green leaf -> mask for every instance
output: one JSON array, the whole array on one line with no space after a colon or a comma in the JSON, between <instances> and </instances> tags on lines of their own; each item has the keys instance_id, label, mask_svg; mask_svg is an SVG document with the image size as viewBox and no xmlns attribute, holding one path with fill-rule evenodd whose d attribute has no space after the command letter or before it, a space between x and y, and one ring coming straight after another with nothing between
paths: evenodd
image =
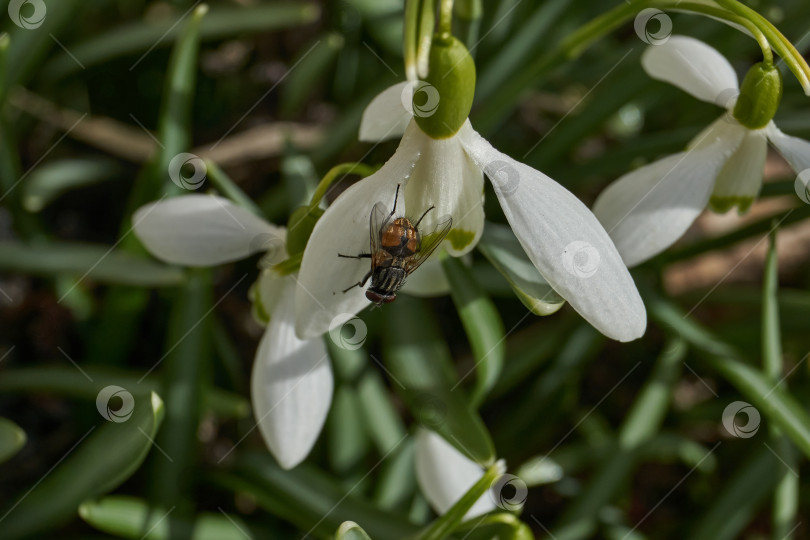
<instances>
[{"instance_id":1,"label":"green leaf","mask_svg":"<svg viewBox=\"0 0 810 540\"><path fill-rule=\"evenodd\" d=\"M718 373L730 383L768 419L778 426L800 449L806 456L810 456L810 418L802 406L792 395L782 388L776 386L761 372L741 362L738 355L731 346L720 341L695 322L685 316L681 310L657 296L648 294L648 313L661 324L676 331L700 352L707 367Z\"/></svg>"},{"instance_id":2,"label":"green leaf","mask_svg":"<svg viewBox=\"0 0 810 540\"><path fill-rule=\"evenodd\" d=\"M86 68L104 63L119 56L132 55L158 47L169 45L178 40L182 32L176 16L157 23L136 23L114 28L105 33L94 36L80 43L68 45L72 54L59 54L42 67L42 76L51 80L62 78L80 69L74 57ZM320 9L316 4L306 3L273 2L240 7L215 7L200 28L201 38L205 40L218 40L252 32L261 33L313 23L320 15Z\"/></svg>"},{"instance_id":3,"label":"green leaf","mask_svg":"<svg viewBox=\"0 0 810 540\"><path fill-rule=\"evenodd\" d=\"M498 271L505 277L522 303L536 315L549 315L559 310L565 302L563 298L556 293L531 262L514 234L508 226L487 222L481 239L477 247Z\"/></svg>"},{"instance_id":4,"label":"green leaf","mask_svg":"<svg viewBox=\"0 0 810 540\"><path fill-rule=\"evenodd\" d=\"M106 367L81 364L82 372L72 366L43 366L5 370L0 378L0 392L46 393L94 401L100 388L113 385L127 388L140 393L156 392L160 394L164 391L162 382L154 377L143 377L143 373L126 371ZM250 404L244 397L216 388L207 388L202 398L204 409L223 418L247 418L250 413Z\"/></svg>"},{"instance_id":5,"label":"green leaf","mask_svg":"<svg viewBox=\"0 0 810 540\"><path fill-rule=\"evenodd\" d=\"M358 525L351 521L346 521L340 525L335 535L335 540L371 540L367 533Z\"/></svg>"},{"instance_id":6,"label":"green leaf","mask_svg":"<svg viewBox=\"0 0 810 540\"><path fill-rule=\"evenodd\" d=\"M365 456L369 448L369 438L363 423L357 420L362 417L360 401L356 389L344 384L337 387L335 391L326 425L328 457L332 470L338 473L344 474L358 464Z\"/></svg>"},{"instance_id":7,"label":"green leaf","mask_svg":"<svg viewBox=\"0 0 810 540\"><path fill-rule=\"evenodd\" d=\"M32 488L20 494L11 506L3 515L3 527L4 539L18 538L47 530L57 523L65 521L75 514L80 504L84 501L110 491L122 483L137 470L149 451L164 414L163 402L156 393L140 394L134 399L134 408L129 418L122 422L118 416L115 421L101 420L104 425L91 427L63 456L46 476Z\"/></svg>"},{"instance_id":8,"label":"green leaf","mask_svg":"<svg viewBox=\"0 0 810 540\"><path fill-rule=\"evenodd\" d=\"M182 269L161 263L106 246L81 243L66 243L28 244L12 241L0 242L0 270L48 277L63 274L72 274L76 276L78 284L87 279L106 283L143 286L167 286L180 284L185 280L185 274Z\"/></svg>"},{"instance_id":9,"label":"green leaf","mask_svg":"<svg viewBox=\"0 0 810 540\"><path fill-rule=\"evenodd\" d=\"M414 533L419 529L401 515L379 509L356 493L350 491L336 479L304 463L289 471L282 470L267 452L237 455L233 471L227 472L218 471L213 473L214 481L230 490L248 494L254 498L257 504L269 512L295 525L307 534L322 538L331 538L342 522L350 520L356 522L375 540L398 539Z\"/></svg>"},{"instance_id":10,"label":"green leaf","mask_svg":"<svg viewBox=\"0 0 810 540\"><path fill-rule=\"evenodd\" d=\"M512 513L506 512L498 512L470 519L462 524L454 531L458 534L464 533L463 540L491 540L495 539L504 540L534 540L534 535L529 526Z\"/></svg>"},{"instance_id":11,"label":"green leaf","mask_svg":"<svg viewBox=\"0 0 810 540\"><path fill-rule=\"evenodd\" d=\"M410 411L419 422L441 435L450 443L471 459L483 464L490 464L495 458L494 446L483 422L469 405L455 376L449 351L444 341L437 332L438 325L422 301L402 294L393 309L389 310L384 360L392 378L394 388L402 397Z\"/></svg>"},{"instance_id":12,"label":"green leaf","mask_svg":"<svg viewBox=\"0 0 810 540\"><path fill-rule=\"evenodd\" d=\"M16 424L10 420L0 417L0 464L13 457L25 444L27 439L26 433Z\"/></svg>"},{"instance_id":13,"label":"green leaf","mask_svg":"<svg viewBox=\"0 0 810 540\"><path fill-rule=\"evenodd\" d=\"M474 278L469 268L456 258L448 256L444 251L440 257L445 272L451 287L451 295L471 346L477 374L475 386L470 398L472 406L477 408L498 380L503 365L505 354L505 332L501 318L493 302L488 298Z\"/></svg>"},{"instance_id":14,"label":"green leaf","mask_svg":"<svg viewBox=\"0 0 810 540\"><path fill-rule=\"evenodd\" d=\"M22 200L24 207L30 212L38 212L57 198L65 193L78 188L92 185L111 178L121 173L121 168L114 160L106 159L71 159L55 160L37 167L20 187L23 193Z\"/></svg>"},{"instance_id":15,"label":"green leaf","mask_svg":"<svg viewBox=\"0 0 810 540\"><path fill-rule=\"evenodd\" d=\"M144 500L135 497L114 495L95 501L88 501L81 504L78 511L81 518L96 529L121 538L136 540L166 540L170 538L171 522L177 518L164 508L151 506ZM238 516L223 513L199 513L190 523L181 523L180 527L190 532L189 540L250 540L257 537L251 533Z\"/></svg>"}]
</instances>

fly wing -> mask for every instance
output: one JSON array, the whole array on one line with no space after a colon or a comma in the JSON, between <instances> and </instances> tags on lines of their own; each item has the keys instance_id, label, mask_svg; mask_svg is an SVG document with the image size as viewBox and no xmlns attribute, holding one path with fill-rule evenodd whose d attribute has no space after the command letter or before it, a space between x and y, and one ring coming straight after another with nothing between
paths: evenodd
<instances>
[{"instance_id":1,"label":"fly wing","mask_svg":"<svg viewBox=\"0 0 810 540\"><path fill-rule=\"evenodd\" d=\"M370 252L372 256L372 266L374 259L374 254L380 250L380 246L382 234L389 224L391 213L382 202L377 202L372 209L370 216L370 224L369 228L370 234Z\"/></svg>"},{"instance_id":2,"label":"fly wing","mask_svg":"<svg viewBox=\"0 0 810 540\"><path fill-rule=\"evenodd\" d=\"M440 218L434 230L427 233L422 233L421 238L421 245L419 251L407 260L405 267L406 272L409 274L418 268L442 242L452 228L452 217L448 215Z\"/></svg>"}]
</instances>

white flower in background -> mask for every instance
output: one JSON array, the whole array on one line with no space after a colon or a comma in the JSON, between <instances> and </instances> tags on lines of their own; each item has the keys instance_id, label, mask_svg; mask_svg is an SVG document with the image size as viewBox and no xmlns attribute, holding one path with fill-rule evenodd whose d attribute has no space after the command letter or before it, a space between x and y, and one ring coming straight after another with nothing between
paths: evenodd
<instances>
[{"instance_id":1,"label":"white flower in background","mask_svg":"<svg viewBox=\"0 0 810 540\"><path fill-rule=\"evenodd\" d=\"M282 276L269 267L263 271L257 285L257 292L262 310L271 317L256 352L251 379L251 395L254 415L260 431L268 447L283 468L293 468L307 456L321 431L330 406L333 389L333 377L325 345L320 336L306 340L297 339L294 329L294 300L297 278L293 275ZM187 195L146 205L134 213L133 220L135 233L151 253L166 262L187 266L212 266L244 258L254 253L265 252L264 261L278 264L286 255L284 228L274 226L224 198L205 195Z\"/></svg>"},{"instance_id":2,"label":"white flower in background","mask_svg":"<svg viewBox=\"0 0 810 540\"><path fill-rule=\"evenodd\" d=\"M441 516L451 508L484 474L484 468L461 453L441 436L434 432L424 428L419 428L416 434L415 465L417 481L422 492L435 512ZM496 505L488 492L477 500L465 516L465 521L496 509Z\"/></svg>"},{"instance_id":3,"label":"white flower in background","mask_svg":"<svg viewBox=\"0 0 810 540\"><path fill-rule=\"evenodd\" d=\"M388 89L374 99L364 113L360 133L363 140L376 140L404 133L396 153L377 172L351 186L333 202L316 225L304 252L296 298L296 330L300 338L313 338L370 304L360 286L344 293L340 291L359 281L369 269L369 259L338 258L338 254L354 255L369 252L369 217L372 207L381 200L389 209L393 204L397 185L401 185L396 214L418 216L431 206L435 206L419 227L421 231L432 231L442 216L453 216L452 229L444 241L444 247L452 256L461 256L475 248L484 227L483 197L484 173L490 178L507 219L529 258L551 286L589 322L607 336L624 342L641 337L646 327L646 311L634 283L611 240L598 220L576 197L547 176L496 150L473 129L466 117L473 99L470 81L451 71L468 60L454 57L447 78L437 74L434 88L419 82L404 82ZM425 132L426 123L442 116L443 92L452 97L446 99L450 114L460 114L455 131L444 129L448 122L433 122ZM423 106L408 107L409 95L424 93ZM431 70L435 64L434 51L442 52L435 42L431 50ZM467 98L458 94L469 94L466 108L457 104ZM470 58L468 68L475 69ZM434 104L437 91L440 101Z\"/></svg>"},{"instance_id":4,"label":"white flower in background","mask_svg":"<svg viewBox=\"0 0 810 540\"><path fill-rule=\"evenodd\" d=\"M669 156L628 173L611 184L595 201L594 212L609 233L627 265L632 268L663 251L681 237L707 205L723 213L735 206L743 213L757 196L761 188L768 140L798 174L810 167L810 142L782 133L771 120L781 97L781 77L776 70L759 64L753 67L740 88L735 70L717 50L700 41L686 36L672 36L666 43L649 47L642 56L642 65L650 76L677 86L697 98L727 108L727 112L692 140L686 151Z\"/></svg>"}]
</instances>

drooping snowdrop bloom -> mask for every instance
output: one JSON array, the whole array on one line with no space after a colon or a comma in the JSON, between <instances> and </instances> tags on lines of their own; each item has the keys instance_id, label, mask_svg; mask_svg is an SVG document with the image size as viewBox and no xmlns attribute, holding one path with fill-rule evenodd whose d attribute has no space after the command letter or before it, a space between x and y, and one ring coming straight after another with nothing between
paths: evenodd
<instances>
[{"instance_id":1,"label":"drooping snowdrop bloom","mask_svg":"<svg viewBox=\"0 0 810 540\"><path fill-rule=\"evenodd\" d=\"M270 319L257 350L251 376L251 395L255 419L267 445L282 467L291 469L306 457L321 431L330 406L333 389L333 377L324 342L319 336L301 341L294 332L294 303L296 275L280 275L273 267L264 269L254 290L261 309ZM270 224L224 198L195 194L152 203L140 208L133 216L134 232L153 255L167 262L187 266L212 266L244 258L255 253L264 252L263 262L278 263L286 256L285 229Z\"/></svg>"},{"instance_id":2,"label":"drooping snowdrop bloom","mask_svg":"<svg viewBox=\"0 0 810 540\"><path fill-rule=\"evenodd\" d=\"M681 237L707 205L720 213L736 206L740 212L746 211L760 191L769 140L798 174L810 167L810 143L782 133L772 121L781 97L782 87L781 75L774 66L761 63L753 66L740 86L734 69L720 53L705 43L690 37L672 36L666 43L649 47L642 56L642 67L654 78L673 84L699 99L728 108L722 116L694 138L685 151L661 159L629 173L612 183L595 201L594 212L609 233L627 265L632 268L663 251Z\"/></svg>"},{"instance_id":3,"label":"drooping snowdrop bloom","mask_svg":"<svg viewBox=\"0 0 810 540\"><path fill-rule=\"evenodd\" d=\"M572 194L545 175L496 150L473 129L467 117L472 104L475 77L474 64L465 47L449 35L434 37L426 81L407 82L387 89L370 103L362 119L361 138L373 141L403 133L396 153L375 173L350 187L327 209L314 228L303 255L296 299L296 331L301 339L316 337L370 304L360 286L341 292L361 279L369 269L368 259L338 258L338 254L354 255L369 252L369 215L377 201L392 209L397 186L401 186L395 214L417 217L432 206L418 229L430 233L444 216L452 216L452 227L442 246L455 257L473 250L484 228L483 196L484 174L489 177L510 225L530 260L551 285L578 312L605 335L624 342L640 337L646 328L646 313L633 281L612 242L594 215Z\"/></svg>"}]
</instances>

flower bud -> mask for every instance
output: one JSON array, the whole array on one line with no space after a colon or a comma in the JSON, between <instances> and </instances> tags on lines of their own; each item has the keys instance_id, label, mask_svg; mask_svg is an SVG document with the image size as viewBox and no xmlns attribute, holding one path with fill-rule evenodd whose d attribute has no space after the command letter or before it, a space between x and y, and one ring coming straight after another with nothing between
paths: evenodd
<instances>
[{"instance_id":1,"label":"flower bud","mask_svg":"<svg viewBox=\"0 0 810 540\"><path fill-rule=\"evenodd\" d=\"M760 129L766 126L773 118L779 106L781 100L783 87L781 72L771 64L761 62L754 65L747 73L741 87L741 91L733 111L733 117L744 126L750 129Z\"/></svg>"},{"instance_id":2,"label":"flower bud","mask_svg":"<svg viewBox=\"0 0 810 540\"><path fill-rule=\"evenodd\" d=\"M475 64L466 47L453 36L446 34L433 36L429 58L429 72L424 81L434 88L438 96L438 105L425 113L420 115L420 99L425 99L426 92L415 91L413 107L415 113L415 120L424 133L435 139L450 138L461 128L469 116L473 101L475 85Z\"/></svg>"},{"instance_id":3,"label":"flower bud","mask_svg":"<svg viewBox=\"0 0 810 540\"><path fill-rule=\"evenodd\" d=\"M296 209L292 214L287 223L287 238L286 249L291 258L304 252L304 250L311 235L315 225L325 211L317 207L312 207L305 205Z\"/></svg>"}]
</instances>

